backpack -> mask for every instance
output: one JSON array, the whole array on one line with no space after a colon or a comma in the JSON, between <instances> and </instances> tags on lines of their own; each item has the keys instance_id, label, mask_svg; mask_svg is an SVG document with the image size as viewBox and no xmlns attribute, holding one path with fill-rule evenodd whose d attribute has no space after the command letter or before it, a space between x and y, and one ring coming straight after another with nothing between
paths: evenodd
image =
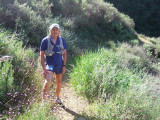
<instances>
[{"instance_id":1,"label":"backpack","mask_svg":"<svg viewBox=\"0 0 160 120\"><path fill-rule=\"evenodd\" d=\"M47 37L48 43L47 50L44 51L46 56L51 56L56 53L60 54L64 54L64 48L62 38L63 37L59 36L60 41L60 45L56 45L56 47L61 48L61 51L59 52L53 52L52 50L54 46L52 45L49 38L51 37L49 36Z\"/></svg>"}]
</instances>

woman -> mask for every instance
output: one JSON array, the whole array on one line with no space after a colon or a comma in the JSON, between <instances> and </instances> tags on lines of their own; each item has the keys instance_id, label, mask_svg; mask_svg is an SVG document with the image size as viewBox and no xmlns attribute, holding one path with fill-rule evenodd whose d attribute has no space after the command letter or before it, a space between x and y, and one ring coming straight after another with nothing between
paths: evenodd
<instances>
[{"instance_id":1,"label":"woman","mask_svg":"<svg viewBox=\"0 0 160 120\"><path fill-rule=\"evenodd\" d=\"M40 60L43 70L43 75L45 79L45 82L43 90L43 101L47 100L46 99L46 96L49 90L49 88L53 79L53 75L55 72L56 84L56 91L57 103L61 105L62 105L62 103L60 99L61 84L62 76L65 72L66 70L65 66L66 67L67 54L66 49L66 43L64 39L60 35L60 28L58 24L54 23L49 28L50 35L44 38L41 43L40 50ZM49 54L48 55L48 50L51 53ZM45 61L45 59L46 60L46 64ZM45 58L46 55L46 59Z\"/></svg>"}]
</instances>

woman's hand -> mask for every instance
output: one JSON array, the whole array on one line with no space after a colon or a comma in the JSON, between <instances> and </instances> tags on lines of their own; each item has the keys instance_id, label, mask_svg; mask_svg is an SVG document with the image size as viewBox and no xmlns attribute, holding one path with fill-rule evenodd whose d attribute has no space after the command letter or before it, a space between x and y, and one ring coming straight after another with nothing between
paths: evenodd
<instances>
[{"instance_id":1,"label":"woman's hand","mask_svg":"<svg viewBox=\"0 0 160 120\"><path fill-rule=\"evenodd\" d=\"M50 72L46 69L43 69L43 77L45 78L47 73L48 73Z\"/></svg>"}]
</instances>

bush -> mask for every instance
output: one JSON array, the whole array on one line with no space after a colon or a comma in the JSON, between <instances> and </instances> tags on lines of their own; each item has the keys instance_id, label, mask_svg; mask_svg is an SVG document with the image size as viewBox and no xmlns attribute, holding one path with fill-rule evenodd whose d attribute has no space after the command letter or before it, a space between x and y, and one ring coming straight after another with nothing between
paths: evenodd
<instances>
[{"instance_id":1,"label":"bush","mask_svg":"<svg viewBox=\"0 0 160 120\"><path fill-rule=\"evenodd\" d=\"M7 52L7 51L6 47L7 49L10 42L8 39L10 39L10 37L5 35L8 34L9 36L10 33L4 29L3 30L0 26L0 55L6 54Z\"/></svg>"},{"instance_id":2,"label":"bush","mask_svg":"<svg viewBox=\"0 0 160 120\"><path fill-rule=\"evenodd\" d=\"M35 50L31 48L26 48L22 46L23 42L19 40L18 35L14 33L13 35L11 34L7 34L2 31L2 33L0 33L4 35L4 39L5 37L9 38L4 40L7 40L4 42L9 42L7 49L6 47L7 53L13 57L12 62L7 62L2 65L4 66L1 66L0 75L1 80L0 81L1 86L0 89L1 90L0 103L2 106L0 110L0 112L8 116L8 114L11 118L15 118L15 114L16 115L23 112L23 107L31 105L36 100L35 98L39 96L40 99L41 97L42 81L40 72L37 71L36 61L35 58L38 58L34 52L35 52Z\"/></svg>"},{"instance_id":3,"label":"bush","mask_svg":"<svg viewBox=\"0 0 160 120\"><path fill-rule=\"evenodd\" d=\"M13 68L12 63L11 61L7 61L3 63L1 61L0 66L0 92L1 90L0 95L0 102L3 102L0 104L2 104L7 101L6 98L7 98L7 94L10 94L11 93L13 88L14 88L14 75L13 77L14 72Z\"/></svg>"},{"instance_id":4,"label":"bush","mask_svg":"<svg viewBox=\"0 0 160 120\"><path fill-rule=\"evenodd\" d=\"M116 51L117 51L118 56L122 58L121 65L130 69L137 69L139 71L144 71L154 75L158 75L159 73L159 71L156 66L157 62L157 60L156 60L152 57L150 53L149 53L142 47L135 45L137 46L132 46L126 43L121 44L119 47L118 47Z\"/></svg>"},{"instance_id":5,"label":"bush","mask_svg":"<svg viewBox=\"0 0 160 120\"><path fill-rule=\"evenodd\" d=\"M154 101L152 101L152 99L148 97L143 93L145 91L136 90L136 91L132 89L130 90L125 91L125 93L121 92L119 92L115 95L112 96L104 102L101 101L101 103L96 109L95 107L96 112L96 116L98 116L102 119L104 120L107 119L157 119L159 116L158 111L159 113L159 106L156 106L160 103L160 99L158 99Z\"/></svg>"},{"instance_id":6,"label":"bush","mask_svg":"<svg viewBox=\"0 0 160 120\"><path fill-rule=\"evenodd\" d=\"M75 25L77 33L83 36L83 40L85 38L87 38L95 42L96 43L100 43L103 41L111 39L116 41L119 40L119 41L128 40L132 37L135 37L133 32L134 24L133 20L131 19L127 16L118 12L116 8L114 8L111 4L107 3L104 3L104 2L100 0L98 1L93 1L93 0L87 4L84 4L82 8L83 8L83 13L82 13L78 16L76 16L75 21Z\"/></svg>"},{"instance_id":7,"label":"bush","mask_svg":"<svg viewBox=\"0 0 160 120\"><path fill-rule=\"evenodd\" d=\"M90 100L90 102L95 102L93 105L93 111L91 108L91 114L90 119L132 119L158 119L160 110L160 106L156 106L160 103L160 92L156 89L159 89L159 76L154 76L151 74L149 74L145 71L148 71L152 65L150 62L151 58L145 53L143 48L136 46L132 47L127 44L124 44L116 49L118 51L113 51L105 49L102 49L94 53L92 52L87 52L78 59L76 59L76 63L73 68L70 74L71 81L76 91ZM158 70L156 67L154 69Z\"/></svg>"},{"instance_id":8,"label":"bush","mask_svg":"<svg viewBox=\"0 0 160 120\"><path fill-rule=\"evenodd\" d=\"M141 83L141 76L133 73L133 72L128 69L124 68L122 68L118 61L121 59L116 55L112 53L112 51L102 49L95 53L87 53L79 59L76 60L76 64L70 74L71 78L71 82L72 82L75 89L76 90L87 97L89 99L94 99L99 97L102 98L106 99L107 97L108 96L120 90L124 90L128 88L129 87L135 87L135 84L137 84Z\"/></svg>"},{"instance_id":9,"label":"bush","mask_svg":"<svg viewBox=\"0 0 160 120\"><path fill-rule=\"evenodd\" d=\"M18 32L22 32L26 34L30 39L29 39L28 43L25 43L25 40L24 43L24 44L28 44L33 46L37 46L39 45L40 47L41 39L46 36L47 31L47 27L45 26L48 26L46 22L44 21L40 15L39 15L29 7L24 4L20 5L19 3L15 3L15 8L16 6L17 10L21 11L22 14L19 14L19 16L17 16L16 21ZM23 15L24 13L24 17L23 19Z\"/></svg>"},{"instance_id":10,"label":"bush","mask_svg":"<svg viewBox=\"0 0 160 120\"><path fill-rule=\"evenodd\" d=\"M49 28L45 26L48 26L50 22L51 14L50 9L51 5L47 4L49 3L44 1L40 2L32 1L30 5L28 1L28 3L24 3L23 1L19 1L22 3L20 3L16 0L15 0L14 4L7 4L7 7L2 11L3 15L0 20L3 25L3 26L7 26L12 29L16 30L16 32L25 34L30 39L27 41L25 40L23 41L25 45L39 46L42 38L45 37L46 34L48 29ZM7 20L4 19L6 18ZM8 26L9 25L11 26Z\"/></svg>"}]
</instances>

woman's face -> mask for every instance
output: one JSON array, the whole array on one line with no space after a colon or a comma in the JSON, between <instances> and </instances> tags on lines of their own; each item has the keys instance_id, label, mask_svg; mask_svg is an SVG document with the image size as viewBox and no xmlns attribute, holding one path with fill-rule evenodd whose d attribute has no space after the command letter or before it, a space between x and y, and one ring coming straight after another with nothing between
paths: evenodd
<instances>
[{"instance_id":1,"label":"woman's face","mask_svg":"<svg viewBox=\"0 0 160 120\"><path fill-rule=\"evenodd\" d=\"M53 27L50 31L51 36L58 37L60 35L60 31L57 27Z\"/></svg>"}]
</instances>

